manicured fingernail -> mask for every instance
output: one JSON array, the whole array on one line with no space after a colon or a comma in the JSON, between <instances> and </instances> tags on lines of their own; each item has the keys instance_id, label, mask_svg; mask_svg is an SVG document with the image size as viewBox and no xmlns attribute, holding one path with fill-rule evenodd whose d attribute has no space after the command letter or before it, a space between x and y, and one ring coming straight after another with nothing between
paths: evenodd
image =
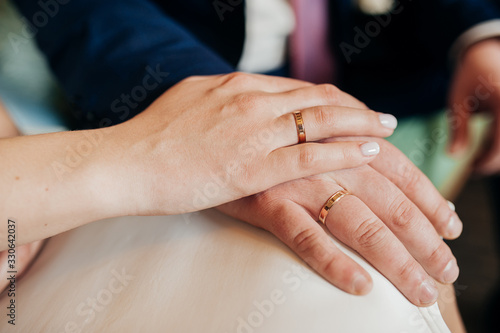
<instances>
[{"instance_id":1,"label":"manicured fingernail","mask_svg":"<svg viewBox=\"0 0 500 333\"><path fill-rule=\"evenodd\" d=\"M459 273L459 269L457 263L456 265L456 261L452 259L448 263L445 268L443 272L443 282L447 283L451 283L455 282L458 277Z\"/></svg>"},{"instance_id":2,"label":"manicured fingernail","mask_svg":"<svg viewBox=\"0 0 500 333\"><path fill-rule=\"evenodd\" d=\"M394 116L390 114L379 114L379 119L381 123L383 126L391 129L395 129L397 127L398 123L397 118Z\"/></svg>"},{"instance_id":3,"label":"manicured fingernail","mask_svg":"<svg viewBox=\"0 0 500 333\"><path fill-rule=\"evenodd\" d=\"M447 201L448 203L449 208L453 211L455 211L455 206L451 201Z\"/></svg>"},{"instance_id":4,"label":"manicured fingernail","mask_svg":"<svg viewBox=\"0 0 500 333\"><path fill-rule=\"evenodd\" d=\"M353 289L355 294L364 294L369 291L370 285L370 283L368 279L362 274L358 273L353 280Z\"/></svg>"},{"instance_id":5,"label":"manicured fingernail","mask_svg":"<svg viewBox=\"0 0 500 333\"><path fill-rule=\"evenodd\" d=\"M438 291L434 283L430 280L426 280L421 283L419 290L419 299L422 304L430 304L436 301L438 296Z\"/></svg>"},{"instance_id":6,"label":"manicured fingernail","mask_svg":"<svg viewBox=\"0 0 500 333\"><path fill-rule=\"evenodd\" d=\"M361 145L361 151L364 156L371 156L379 154L380 150L380 147L378 143L374 142L371 142Z\"/></svg>"},{"instance_id":7,"label":"manicured fingernail","mask_svg":"<svg viewBox=\"0 0 500 333\"><path fill-rule=\"evenodd\" d=\"M446 235L444 236L448 236L454 238L458 237L461 234L463 227L462 223L454 216L453 215L450 219L446 228Z\"/></svg>"}]
</instances>

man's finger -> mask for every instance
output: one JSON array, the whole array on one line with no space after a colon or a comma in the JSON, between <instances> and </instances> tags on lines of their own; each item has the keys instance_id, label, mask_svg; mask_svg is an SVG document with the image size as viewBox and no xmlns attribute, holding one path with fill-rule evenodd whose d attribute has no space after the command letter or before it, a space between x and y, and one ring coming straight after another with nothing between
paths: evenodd
<instances>
[{"instance_id":1,"label":"man's finger","mask_svg":"<svg viewBox=\"0 0 500 333\"><path fill-rule=\"evenodd\" d=\"M448 206L448 202L439 192L432 183L402 152L384 139L371 138L381 146L381 151L378 157L370 162L370 166L393 183L412 201L429 220L434 226L439 235L447 239L454 239L460 236L463 228L463 225L457 214ZM343 141L353 140L348 137L328 140L329 141Z\"/></svg>"},{"instance_id":2,"label":"man's finger","mask_svg":"<svg viewBox=\"0 0 500 333\"><path fill-rule=\"evenodd\" d=\"M449 207L448 202L439 192L432 183L404 154L391 144L384 140L379 140L379 144L383 145L384 154L380 160L372 161L372 167L391 181L414 203L431 222L434 226L438 234L448 239L454 239L460 236L463 226L457 214Z\"/></svg>"},{"instance_id":3,"label":"man's finger","mask_svg":"<svg viewBox=\"0 0 500 333\"><path fill-rule=\"evenodd\" d=\"M452 283L457 279L459 272L457 262L450 249L438 235L434 227L421 211L391 182L386 178L371 168L358 168L355 172L351 170L340 171L336 175L336 181L342 184L342 178L349 184L350 191L365 203L384 223L404 245L412 256L416 259L431 276L442 283ZM365 180L369 178L369 185Z\"/></svg>"},{"instance_id":4,"label":"man's finger","mask_svg":"<svg viewBox=\"0 0 500 333\"><path fill-rule=\"evenodd\" d=\"M353 195L347 195L335 204L331 209L327 217L326 223L328 228L338 239L358 252L385 276L414 304L418 306L428 306L436 301L438 293L434 280L430 278L424 269L410 254L401 242L387 227L360 199Z\"/></svg>"},{"instance_id":5,"label":"man's finger","mask_svg":"<svg viewBox=\"0 0 500 333\"><path fill-rule=\"evenodd\" d=\"M353 195L347 195L334 204L327 217L326 224L331 233L341 241L355 250L385 276L413 303L420 306L428 305L434 302L437 296L437 292L434 281L416 260L412 257L403 244L385 225L360 199ZM322 207L327 199L334 193L342 188L337 183L337 177L333 179L326 175L321 175L287 183L290 188L285 191L288 200L300 203L309 214L311 219L317 219ZM292 216L287 215L288 206L283 206L283 210L273 212L273 216L287 216L287 220L293 220L293 215L300 216L301 220L305 219L302 212L292 210ZM306 235L317 235L312 227L303 232L301 237L310 239L315 237L302 237ZM272 228L287 228L288 223L281 223L281 217ZM287 230L274 230L270 230L277 235L287 234ZM296 239L295 243L300 244L297 231L293 234ZM261 204L272 201L263 197ZM350 187L346 184L339 183L349 191ZM282 241L289 240L293 237L289 236ZM372 185L369 182L364 185L368 187ZM342 172L337 171L331 174L334 175ZM377 194L384 197L384 193Z\"/></svg>"},{"instance_id":6,"label":"man's finger","mask_svg":"<svg viewBox=\"0 0 500 333\"><path fill-rule=\"evenodd\" d=\"M370 276L362 267L336 247L330 238L319 224L311 218L304 208L290 201L291 204L282 206L274 217L274 221L270 226L269 230L289 247L323 277L337 287L351 294L360 295L368 293L372 287L372 281Z\"/></svg>"},{"instance_id":7,"label":"man's finger","mask_svg":"<svg viewBox=\"0 0 500 333\"><path fill-rule=\"evenodd\" d=\"M289 183L282 186L291 188L275 188L251 197L244 198L218 207L221 211L227 214L244 220L256 226L270 231L329 282L348 293L361 295L368 293L372 287L372 280L368 273L358 264L337 248L325 231L311 216L303 207L289 199L284 199L283 194L290 193L300 201L302 194L290 190L294 183ZM309 186L311 182L303 179L298 181L306 192L314 193L315 189ZM303 197L310 207L313 206L307 195ZM324 182L325 185L332 185L328 182Z\"/></svg>"}]
</instances>

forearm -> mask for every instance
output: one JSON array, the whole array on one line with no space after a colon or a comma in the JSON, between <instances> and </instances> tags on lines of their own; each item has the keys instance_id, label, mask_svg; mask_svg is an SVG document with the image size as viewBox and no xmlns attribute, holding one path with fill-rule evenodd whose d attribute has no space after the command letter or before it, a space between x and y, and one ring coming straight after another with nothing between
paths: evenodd
<instances>
[{"instance_id":1,"label":"forearm","mask_svg":"<svg viewBox=\"0 0 500 333\"><path fill-rule=\"evenodd\" d=\"M0 227L0 251L7 249L7 224L9 219L14 220L17 226L16 243L20 245L51 236L93 221L127 213L116 194L121 192L120 182L112 183L113 162L117 152L112 151L113 129L102 129L91 131L65 132L34 136L27 136L0 140L0 155L2 159L0 166L0 211L2 227Z\"/></svg>"}]
</instances>

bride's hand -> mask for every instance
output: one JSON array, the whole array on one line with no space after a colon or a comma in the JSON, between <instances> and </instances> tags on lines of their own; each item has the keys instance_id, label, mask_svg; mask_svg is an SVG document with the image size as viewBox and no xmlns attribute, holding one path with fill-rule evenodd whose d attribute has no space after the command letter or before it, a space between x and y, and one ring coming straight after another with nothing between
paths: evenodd
<instances>
[{"instance_id":1,"label":"bride's hand","mask_svg":"<svg viewBox=\"0 0 500 333\"><path fill-rule=\"evenodd\" d=\"M130 190L140 194L144 199L141 207L131 207L131 214L175 214L208 208L262 191L275 185L295 179L339 169L356 167L366 164L374 159L379 150L379 146L370 139L353 139L349 142L331 143L321 143L313 142L326 138L343 135L360 135L382 137L390 136L397 124L394 117L367 110L365 105L354 98L331 85L315 85L290 79L238 73L228 75L188 78L169 90L160 97L145 111L133 119L121 125L114 131L120 136L116 141L124 148L121 157L127 167L110 170L121 179L126 179L133 175L138 181ZM303 116L308 143L298 144L297 129L293 112L301 110Z\"/></svg>"},{"instance_id":2,"label":"bride's hand","mask_svg":"<svg viewBox=\"0 0 500 333\"><path fill-rule=\"evenodd\" d=\"M18 238L18 246L49 237L90 222L118 216L178 214L212 207L256 193L287 181L342 168L356 167L373 161L379 150L378 145L365 138L338 143L314 143L310 142L337 135L364 135L381 137L390 135L397 124L394 117L367 110L365 105L330 85L315 86L308 83L290 79L236 73L228 75L190 78L173 87L162 95L146 110L131 120L120 125L95 130L62 132L0 140L0 155L5 157L0 164L0 198L0 212L4 218L13 217L22 224L25 231ZM293 111L302 111L308 143L297 145L299 136ZM7 249L6 234L0 230L0 250Z\"/></svg>"}]
</instances>

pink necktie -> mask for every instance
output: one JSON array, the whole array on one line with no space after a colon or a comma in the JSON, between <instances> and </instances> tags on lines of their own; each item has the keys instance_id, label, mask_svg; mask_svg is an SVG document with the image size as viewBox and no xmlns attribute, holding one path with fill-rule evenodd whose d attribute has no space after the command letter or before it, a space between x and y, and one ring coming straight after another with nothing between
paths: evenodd
<instances>
[{"instance_id":1,"label":"pink necktie","mask_svg":"<svg viewBox=\"0 0 500 333\"><path fill-rule=\"evenodd\" d=\"M290 39L290 52L291 74L295 78L315 83L332 83L334 78L334 61L333 54L330 49L329 32L329 27L328 0L291 0L292 5L296 16L296 28Z\"/></svg>"}]
</instances>

